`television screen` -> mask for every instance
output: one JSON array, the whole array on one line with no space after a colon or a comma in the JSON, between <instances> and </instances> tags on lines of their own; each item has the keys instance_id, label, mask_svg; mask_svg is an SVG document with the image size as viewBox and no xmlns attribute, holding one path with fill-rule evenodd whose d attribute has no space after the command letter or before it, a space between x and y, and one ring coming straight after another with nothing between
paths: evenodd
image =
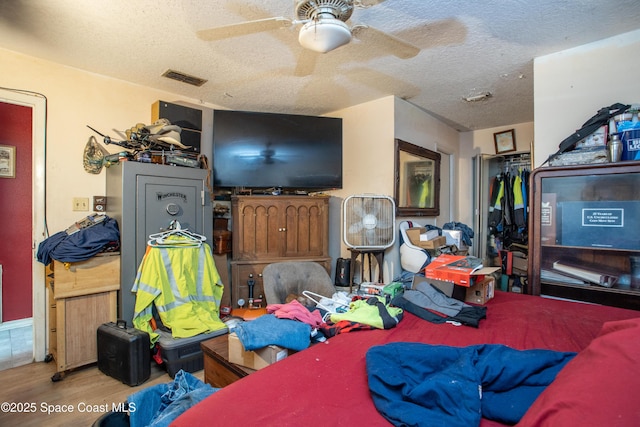
<instances>
[{"instance_id":1,"label":"television screen","mask_svg":"<svg viewBox=\"0 0 640 427\"><path fill-rule=\"evenodd\" d=\"M312 116L221 110L215 110L213 124L213 151L214 185L218 188L232 188L236 187L253 188L278 188L294 190L323 190L342 188L342 119Z\"/></svg>"}]
</instances>

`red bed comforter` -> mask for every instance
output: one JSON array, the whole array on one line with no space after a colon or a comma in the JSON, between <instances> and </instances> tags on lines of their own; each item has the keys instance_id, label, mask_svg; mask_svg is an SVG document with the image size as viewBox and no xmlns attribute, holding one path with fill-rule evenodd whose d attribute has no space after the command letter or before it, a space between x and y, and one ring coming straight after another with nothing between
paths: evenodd
<instances>
[{"instance_id":1,"label":"red bed comforter","mask_svg":"<svg viewBox=\"0 0 640 427\"><path fill-rule=\"evenodd\" d=\"M458 346L487 343L504 344L516 349L542 348L560 351L581 351L597 336L605 322L640 317L636 311L496 291L495 297L487 303L487 318L481 321L479 328L446 324L433 324L407 313L397 327L389 330L357 331L339 335L280 361L224 388L187 411L171 425L177 427L210 426L384 426L390 424L377 412L369 393L364 355L371 346L394 342L417 342ZM500 425L484 419L482 426Z\"/></svg>"}]
</instances>

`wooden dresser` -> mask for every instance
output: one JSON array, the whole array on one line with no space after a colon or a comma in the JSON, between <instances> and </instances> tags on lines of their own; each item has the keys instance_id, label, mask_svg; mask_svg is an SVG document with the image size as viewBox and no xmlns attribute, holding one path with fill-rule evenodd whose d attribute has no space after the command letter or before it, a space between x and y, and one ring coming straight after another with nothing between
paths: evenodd
<instances>
[{"instance_id":1,"label":"wooden dresser","mask_svg":"<svg viewBox=\"0 0 640 427\"><path fill-rule=\"evenodd\" d=\"M231 293L230 298L233 308L237 308L239 298L248 301L249 295L248 280L254 280L254 298L264 295L262 280L262 271L267 264L289 260L302 261L314 261L322 265L330 272L331 260L328 254L328 238L329 196L275 196L266 195L262 196L232 196L232 232Z\"/></svg>"},{"instance_id":2,"label":"wooden dresser","mask_svg":"<svg viewBox=\"0 0 640 427\"><path fill-rule=\"evenodd\" d=\"M57 373L51 378L54 382L62 379L62 373L70 369L97 362L97 329L102 323L117 321L117 292L120 288L120 253L110 253L97 255L89 260L67 264L55 260L46 267L48 294L49 324L49 352L46 361L56 360Z\"/></svg>"}]
</instances>

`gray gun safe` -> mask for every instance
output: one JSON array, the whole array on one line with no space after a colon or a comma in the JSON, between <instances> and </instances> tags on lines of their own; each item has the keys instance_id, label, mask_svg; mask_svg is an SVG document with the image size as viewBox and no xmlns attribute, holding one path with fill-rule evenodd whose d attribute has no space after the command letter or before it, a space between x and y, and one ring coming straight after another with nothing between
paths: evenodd
<instances>
[{"instance_id":1,"label":"gray gun safe","mask_svg":"<svg viewBox=\"0 0 640 427\"><path fill-rule=\"evenodd\" d=\"M183 228L205 236L211 246L213 231L213 214L208 190L205 185L207 174L206 170L200 169L125 161L106 168L107 215L117 220L120 228L121 257L120 288L118 299L118 318L126 321L128 325L132 324L135 302L135 293L131 292L138 268L145 253L150 234L156 233L167 229L173 220L177 220Z\"/></svg>"}]
</instances>

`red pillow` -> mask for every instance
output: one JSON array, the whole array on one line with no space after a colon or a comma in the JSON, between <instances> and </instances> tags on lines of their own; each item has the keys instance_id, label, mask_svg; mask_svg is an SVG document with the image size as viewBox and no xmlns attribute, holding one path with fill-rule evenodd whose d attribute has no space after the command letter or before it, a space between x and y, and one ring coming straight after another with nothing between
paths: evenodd
<instances>
[{"instance_id":1,"label":"red pillow","mask_svg":"<svg viewBox=\"0 0 640 427\"><path fill-rule=\"evenodd\" d=\"M519 422L517 426L582 426L606 427L640 426L640 318L605 323L599 335L582 351L560 371L556 378L537 399Z\"/></svg>"}]
</instances>

